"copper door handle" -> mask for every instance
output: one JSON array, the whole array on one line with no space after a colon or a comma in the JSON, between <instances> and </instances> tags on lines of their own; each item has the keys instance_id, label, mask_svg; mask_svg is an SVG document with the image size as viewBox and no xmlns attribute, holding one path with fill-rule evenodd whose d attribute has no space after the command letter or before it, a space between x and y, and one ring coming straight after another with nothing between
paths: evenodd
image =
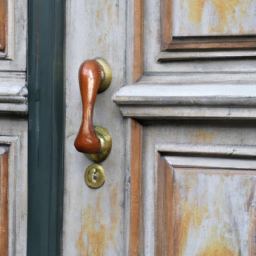
<instances>
[{"instance_id":1,"label":"copper door handle","mask_svg":"<svg viewBox=\"0 0 256 256\"><path fill-rule=\"evenodd\" d=\"M77 136L74 143L75 148L80 152L86 153L89 158L95 162L101 162L105 160L108 156L111 150L112 142L111 136L108 131L104 127L98 126L93 126L93 111L96 100L97 94L102 92L106 90L109 86L111 82L112 76L111 68L105 60L101 59L97 59L93 60L87 60L82 63L79 70L79 82L83 108L82 120L80 128Z\"/></svg>"}]
</instances>

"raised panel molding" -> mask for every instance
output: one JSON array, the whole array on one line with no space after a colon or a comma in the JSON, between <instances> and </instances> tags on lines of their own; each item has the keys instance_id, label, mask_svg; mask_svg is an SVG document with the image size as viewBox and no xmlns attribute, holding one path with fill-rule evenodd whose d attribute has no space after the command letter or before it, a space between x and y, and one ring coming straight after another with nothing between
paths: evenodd
<instances>
[{"instance_id":1,"label":"raised panel molding","mask_svg":"<svg viewBox=\"0 0 256 256\"><path fill-rule=\"evenodd\" d=\"M180 254L182 250L189 250L193 255L199 251L206 251L211 252L222 250L224 256L230 250L235 252L239 250L250 255L255 251L255 244L254 240L255 224L254 186L256 175L255 146L237 146L188 144L160 144L155 146L155 154L157 155L158 163L156 172L157 186L156 207L157 215L156 220L157 255L173 255ZM217 225L207 222L207 218L212 221L221 221L223 225L217 226L223 229L222 234L230 232L230 236L239 233L240 240L235 242L235 246L231 246L233 240L227 239L224 235L222 242L218 237L217 233L222 231L213 230ZM204 232L200 244L195 245L191 240L195 239L194 235L200 236L202 229L199 227L203 227ZM222 203L222 215L218 216L218 203ZM218 249L211 247L206 247L211 245L222 245ZM206 237L213 236L209 245ZM230 228L234 226L231 221L235 221L236 225L236 229ZM191 215L196 222L190 222ZM188 227L192 233L188 233ZM166 157L163 152L168 154Z\"/></svg>"},{"instance_id":2,"label":"raised panel molding","mask_svg":"<svg viewBox=\"0 0 256 256\"><path fill-rule=\"evenodd\" d=\"M6 151L8 154L7 168L8 172L8 217L7 215L8 223L8 247L7 247L9 256L26 256L27 219L27 170L26 157L27 153L23 150L24 144L23 137L21 141L19 136L0 136L0 149Z\"/></svg>"}]
</instances>

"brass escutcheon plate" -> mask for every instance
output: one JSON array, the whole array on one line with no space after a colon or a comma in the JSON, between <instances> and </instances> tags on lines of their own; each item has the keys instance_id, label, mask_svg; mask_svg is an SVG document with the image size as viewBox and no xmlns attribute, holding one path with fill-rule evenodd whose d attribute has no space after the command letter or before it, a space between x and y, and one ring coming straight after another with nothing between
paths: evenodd
<instances>
[{"instance_id":1,"label":"brass escutcheon plate","mask_svg":"<svg viewBox=\"0 0 256 256\"><path fill-rule=\"evenodd\" d=\"M105 60L100 58L96 58L95 60L99 63L102 70L102 77L100 85L98 90L98 94L102 93L103 92L110 86L112 78L112 71L110 66Z\"/></svg>"},{"instance_id":2,"label":"brass escutcheon plate","mask_svg":"<svg viewBox=\"0 0 256 256\"><path fill-rule=\"evenodd\" d=\"M107 129L101 126L94 126L94 129L97 136L100 139L101 143L101 149L99 152L92 154L86 154L88 158L89 158L94 162L98 163L102 162L107 158L111 151L112 145L112 139L110 134Z\"/></svg>"},{"instance_id":3,"label":"brass escutcheon plate","mask_svg":"<svg viewBox=\"0 0 256 256\"><path fill-rule=\"evenodd\" d=\"M96 164L92 164L86 169L85 174L85 181L88 187L96 189L101 187L104 184L105 180L105 174L104 170L100 165Z\"/></svg>"}]
</instances>

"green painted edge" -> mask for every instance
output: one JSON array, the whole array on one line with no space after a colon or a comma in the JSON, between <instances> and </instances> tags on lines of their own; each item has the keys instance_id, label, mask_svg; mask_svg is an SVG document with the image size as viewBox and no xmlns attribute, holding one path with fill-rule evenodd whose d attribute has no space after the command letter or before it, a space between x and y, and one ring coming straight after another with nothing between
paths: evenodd
<instances>
[{"instance_id":1,"label":"green painted edge","mask_svg":"<svg viewBox=\"0 0 256 256\"><path fill-rule=\"evenodd\" d=\"M28 140L28 229L27 252L27 256L56 256L61 254L61 244L63 212L64 158L64 114L65 109L64 104L64 51L65 29L65 1L61 0L28 0L28 74L27 78L29 93L28 102L29 112L28 117L29 121Z\"/></svg>"}]
</instances>

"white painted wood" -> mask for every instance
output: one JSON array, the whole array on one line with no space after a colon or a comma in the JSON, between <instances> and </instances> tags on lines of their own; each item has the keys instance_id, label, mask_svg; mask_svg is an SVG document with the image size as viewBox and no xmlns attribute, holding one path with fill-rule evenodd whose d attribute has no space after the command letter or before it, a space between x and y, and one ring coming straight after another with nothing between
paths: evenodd
<instances>
[{"instance_id":1,"label":"white painted wood","mask_svg":"<svg viewBox=\"0 0 256 256\"><path fill-rule=\"evenodd\" d=\"M122 118L119 110L110 98L124 83L125 66L126 24L126 0L117 1L113 0L109 1L99 0L79 1L67 0L66 5L66 51L65 55L66 65L66 124L65 147L65 184L63 236L63 256L78 255L97 255L102 256L125 255L125 245L124 230L126 225L124 220L125 210L125 193L124 186L126 177L125 164L125 139L126 135L125 122ZM73 145L81 123L82 107L78 79L78 70L82 62L96 57L104 58L111 66L113 73L113 79L110 87L103 93L98 95L94 111L94 124L106 127L112 136L113 144L110 156L101 164L106 173L106 181L102 188L95 190L88 188L84 181L84 171L92 162L83 154L76 151Z\"/></svg>"},{"instance_id":2,"label":"white painted wood","mask_svg":"<svg viewBox=\"0 0 256 256\"><path fill-rule=\"evenodd\" d=\"M149 119L161 117L170 118L207 118L212 119L221 118L254 119L256 116L255 104L256 100L256 91L255 82L249 80L247 84L241 81L239 81L233 84L224 83L214 84L177 84L179 85L172 84L168 85L164 84L154 85L144 83L122 87L113 97L113 99L120 107L123 116L130 117L137 117L145 119Z\"/></svg>"}]
</instances>

